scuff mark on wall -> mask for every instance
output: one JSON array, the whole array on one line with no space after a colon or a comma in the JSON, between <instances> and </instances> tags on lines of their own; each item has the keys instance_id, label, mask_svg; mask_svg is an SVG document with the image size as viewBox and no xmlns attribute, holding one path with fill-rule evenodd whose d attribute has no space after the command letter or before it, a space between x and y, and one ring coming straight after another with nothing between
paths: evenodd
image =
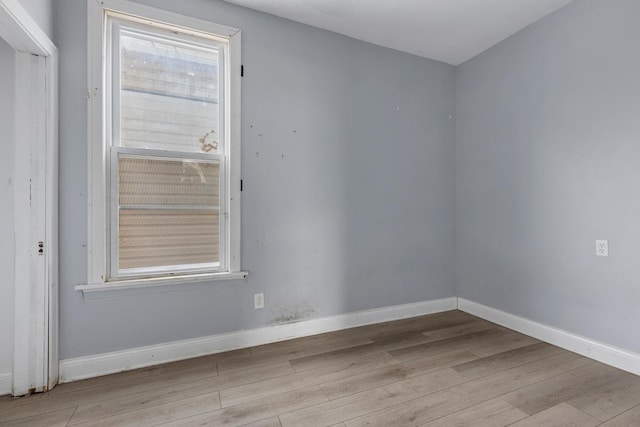
<instances>
[{"instance_id":1,"label":"scuff mark on wall","mask_svg":"<svg viewBox=\"0 0 640 427\"><path fill-rule=\"evenodd\" d=\"M272 314L272 318L267 322L270 325L293 323L305 320L311 318L316 312L315 308L307 301L302 301L302 302L284 307L271 310Z\"/></svg>"}]
</instances>

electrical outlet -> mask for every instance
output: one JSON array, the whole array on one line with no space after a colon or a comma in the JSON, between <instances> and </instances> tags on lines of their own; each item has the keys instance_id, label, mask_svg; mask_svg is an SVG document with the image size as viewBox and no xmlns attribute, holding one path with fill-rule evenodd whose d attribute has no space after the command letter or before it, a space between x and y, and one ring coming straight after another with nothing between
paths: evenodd
<instances>
[{"instance_id":1,"label":"electrical outlet","mask_svg":"<svg viewBox=\"0 0 640 427\"><path fill-rule=\"evenodd\" d=\"M608 241L606 240L596 240L596 254L597 256L601 256L608 257L609 253L608 248Z\"/></svg>"},{"instance_id":2,"label":"electrical outlet","mask_svg":"<svg viewBox=\"0 0 640 427\"><path fill-rule=\"evenodd\" d=\"M259 294L254 294L254 309L259 309L264 308L264 293L257 293Z\"/></svg>"}]
</instances>

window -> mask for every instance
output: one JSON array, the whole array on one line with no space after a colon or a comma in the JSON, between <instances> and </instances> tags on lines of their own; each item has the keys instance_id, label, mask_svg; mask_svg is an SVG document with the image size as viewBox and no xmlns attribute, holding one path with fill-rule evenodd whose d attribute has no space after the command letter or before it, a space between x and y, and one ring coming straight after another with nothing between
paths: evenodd
<instances>
[{"instance_id":1,"label":"window","mask_svg":"<svg viewBox=\"0 0 640 427\"><path fill-rule=\"evenodd\" d=\"M239 58L240 34L239 30L119 0L103 1L89 0L91 71L90 111L91 117L90 146L90 237L89 286L110 283L145 282L179 278L184 280L226 278L240 272L239 230L240 210L240 138L239 134L240 66Z\"/></svg>"}]
</instances>

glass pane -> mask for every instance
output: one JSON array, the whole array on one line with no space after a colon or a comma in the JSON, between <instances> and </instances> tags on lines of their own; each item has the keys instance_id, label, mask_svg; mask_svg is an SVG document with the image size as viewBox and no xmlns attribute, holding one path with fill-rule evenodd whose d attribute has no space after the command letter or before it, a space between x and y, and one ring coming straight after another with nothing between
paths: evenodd
<instances>
[{"instance_id":1,"label":"glass pane","mask_svg":"<svg viewBox=\"0 0 640 427\"><path fill-rule=\"evenodd\" d=\"M121 210L119 216L119 270L126 269L160 267L194 267L194 264L210 264L219 262L219 213L214 211L164 210Z\"/></svg>"},{"instance_id":2,"label":"glass pane","mask_svg":"<svg viewBox=\"0 0 640 427\"><path fill-rule=\"evenodd\" d=\"M207 48L179 43L166 39L139 34L129 30L120 30L120 146L191 152L218 152L220 140L218 103L219 99L219 53L216 47Z\"/></svg>"},{"instance_id":3,"label":"glass pane","mask_svg":"<svg viewBox=\"0 0 640 427\"><path fill-rule=\"evenodd\" d=\"M154 158L130 155L118 154L118 187L119 205L131 207L154 206L174 206L215 208L219 206L220 184L220 166L218 161L214 160L209 161L186 159Z\"/></svg>"}]
</instances>

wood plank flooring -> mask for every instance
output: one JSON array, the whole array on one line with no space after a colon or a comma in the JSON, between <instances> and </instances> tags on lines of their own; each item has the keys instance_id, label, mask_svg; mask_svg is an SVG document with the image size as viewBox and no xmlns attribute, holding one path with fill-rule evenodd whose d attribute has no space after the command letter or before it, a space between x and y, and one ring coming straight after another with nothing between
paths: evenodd
<instances>
[{"instance_id":1,"label":"wood plank flooring","mask_svg":"<svg viewBox=\"0 0 640 427\"><path fill-rule=\"evenodd\" d=\"M268 427L307 426L426 426L431 427L464 426L496 427L505 426L640 426L640 377L610 367L458 311L442 313L318 335L60 385L50 392L22 398L0 397L0 426L197 426L214 425Z\"/></svg>"}]
</instances>

